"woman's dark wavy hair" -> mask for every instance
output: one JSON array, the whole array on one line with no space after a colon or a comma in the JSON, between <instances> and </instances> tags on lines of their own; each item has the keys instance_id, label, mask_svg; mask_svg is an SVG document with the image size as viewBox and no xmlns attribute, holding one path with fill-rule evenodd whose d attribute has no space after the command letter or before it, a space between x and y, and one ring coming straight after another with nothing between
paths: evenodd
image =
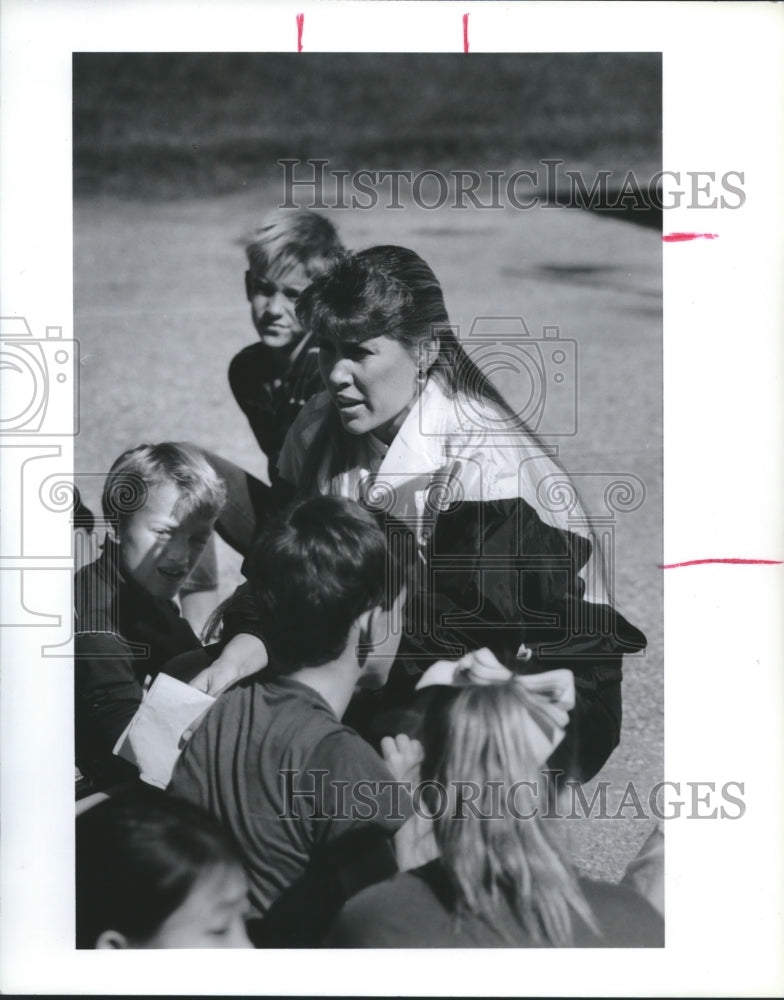
<instances>
[{"instance_id":1,"label":"woman's dark wavy hair","mask_svg":"<svg viewBox=\"0 0 784 1000\"><path fill-rule=\"evenodd\" d=\"M447 396L452 397L459 393L497 408L510 432L525 431L530 440L537 440L532 431L518 418L509 404L463 348L450 324L441 286L429 265L414 251L401 246L381 245L358 252L349 252L334 256L326 271L315 279L299 296L295 310L301 323L317 339L356 342L383 335L401 343L419 364L421 344L438 338L439 354L429 365L428 375L436 379ZM325 451L334 457L328 474L333 475L346 467L348 459L343 443L345 438L337 411L332 410L309 452L301 486L302 495L315 492L318 467Z\"/></svg>"},{"instance_id":2,"label":"woman's dark wavy hair","mask_svg":"<svg viewBox=\"0 0 784 1000\"><path fill-rule=\"evenodd\" d=\"M128 795L101 803L77 818L76 827L76 945L82 949L93 949L102 932L114 929L133 942L143 942L153 936L167 918L182 905L201 876L220 866L241 867L241 862L228 835L214 818L195 806L151 789L141 789Z\"/></svg>"},{"instance_id":3,"label":"woman's dark wavy hair","mask_svg":"<svg viewBox=\"0 0 784 1000\"><path fill-rule=\"evenodd\" d=\"M299 296L296 308L298 319L317 338L360 342L375 336L384 335L402 343L417 360L420 343L438 337L441 351L429 370L449 396L461 391L476 398L489 400L511 414L508 404L468 355L457 339L450 324L441 286L429 265L414 251L401 246L381 245L358 252L346 252L333 258L325 272L314 280Z\"/></svg>"},{"instance_id":4,"label":"woman's dark wavy hair","mask_svg":"<svg viewBox=\"0 0 784 1000\"><path fill-rule=\"evenodd\" d=\"M395 578L395 562L389 559L385 535L372 515L351 499L335 496L315 496L293 506L261 536L250 554L247 575L257 606L261 631L274 669L284 673L306 666L319 666L337 658L344 651L351 625L362 613L377 606L389 607L401 589Z\"/></svg>"}]
</instances>

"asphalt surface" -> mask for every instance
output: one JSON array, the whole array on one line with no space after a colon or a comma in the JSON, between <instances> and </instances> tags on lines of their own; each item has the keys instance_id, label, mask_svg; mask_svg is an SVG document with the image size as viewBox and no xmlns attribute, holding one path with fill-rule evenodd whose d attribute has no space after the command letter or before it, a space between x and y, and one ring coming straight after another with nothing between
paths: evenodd
<instances>
[{"instance_id":1,"label":"asphalt surface","mask_svg":"<svg viewBox=\"0 0 784 1000\"><path fill-rule=\"evenodd\" d=\"M481 358L496 368L499 385L523 413L540 421L539 431L554 444L596 518L604 517L605 549L616 606L649 637L646 653L625 659L623 741L597 779L585 788L589 801L597 780L609 783L607 812L612 816L627 796L619 817L582 819L569 823L574 856L581 870L593 877L617 879L653 827L646 800L663 771L662 586L661 573L662 495L661 241L657 231L577 210L541 207L525 211L427 210L410 206L400 210L334 211L331 216L349 247L396 242L417 250L431 265L443 285L451 319ZM99 510L100 480L120 451L144 441L193 440L264 477L266 464L228 388L226 372L231 357L254 338L243 290L244 257L239 239L278 200L278 191L259 191L218 198L158 203L82 199L75 202L75 332L82 358L79 398L82 426L76 442L77 483L92 510ZM522 317L532 341L543 340L545 327L557 327L570 375L562 391L549 390L543 402L534 367L506 359L507 330L518 329ZM228 594L239 580L239 557L220 542L221 596ZM631 493L614 493L620 511L605 508L606 489L619 479L631 485ZM631 781L638 793L644 818L627 789Z\"/></svg>"}]
</instances>

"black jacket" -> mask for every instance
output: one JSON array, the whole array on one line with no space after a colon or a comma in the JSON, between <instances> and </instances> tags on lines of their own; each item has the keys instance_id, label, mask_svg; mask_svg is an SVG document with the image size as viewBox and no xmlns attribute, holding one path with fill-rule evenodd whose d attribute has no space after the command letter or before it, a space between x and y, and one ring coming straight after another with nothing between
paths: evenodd
<instances>
[{"instance_id":1,"label":"black jacket","mask_svg":"<svg viewBox=\"0 0 784 1000\"><path fill-rule=\"evenodd\" d=\"M75 721L76 763L83 775L96 782L129 776L121 761L112 755L112 748L135 713L141 701L146 675L155 676L167 662L177 655L202 648L200 642L173 602L154 597L133 581L120 573L117 544L107 538L100 558L77 573L75 580Z\"/></svg>"},{"instance_id":2,"label":"black jacket","mask_svg":"<svg viewBox=\"0 0 784 1000\"><path fill-rule=\"evenodd\" d=\"M282 363L278 353L261 343L255 343L241 350L231 361L228 376L232 393L247 419L259 445L269 460L270 475L274 476L277 461L286 434L301 409L310 396L324 389L318 366L318 349L304 343L293 362Z\"/></svg>"}]
</instances>

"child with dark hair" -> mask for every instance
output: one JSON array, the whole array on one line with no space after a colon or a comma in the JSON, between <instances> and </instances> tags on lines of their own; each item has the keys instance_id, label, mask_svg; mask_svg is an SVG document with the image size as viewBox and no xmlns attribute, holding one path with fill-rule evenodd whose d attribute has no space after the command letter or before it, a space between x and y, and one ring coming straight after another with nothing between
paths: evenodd
<instances>
[{"instance_id":1,"label":"child with dark hair","mask_svg":"<svg viewBox=\"0 0 784 1000\"><path fill-rule=\"evenodd\" d=\"M141 703L145 677L154 676L180 654L201 652L202 646L174 602L180 588L199 561L225 499L225 486L201 453L185 445L169 442L132 448L117 459L107 477L102 495L103 516L112 526L99 559L79 571L75 579L75 726L77 767L86 780L78 791L82 793L136 775L133 768L112 755L113 747ZM207 666L207 658L198 657L189 667L195 673Z\"/></svg>"},{"instance_id":2,"label":"child with dark hair","mask_svg":"<svg viewBox=\"0 0 784 1000\"><path fill-rule=\"evenodd\" d=\"M269 946L310 946L318 943L342 902L358 889L395 871L391 839L407 818L407 801L398 801L390 771L369 744L340 722L356 686L372 691L383 687L399 640L396 627L404 594L388 561L385 537L372 516L351 500L324 495L297 505L261 537L250 558L249 579L269 655L269 667L224 692L188 742L177 764L168 791L208 809L234 834L249 873L253 914L263 919L253 940Z\"/></svg>"},{"instance_id":3,"label":"child with dark hair","mask_svg":"<svg viewBox=\"0 0 784 1000\"><path fill-rule=\"evenodd\" d=\"M244 922L247 903L247 880L236 852L225 832L210 816L186 802L174 800L152 790L138 791L134 795L105 801L76 818L76 927L77 949L250 948Z\"/></svg>"}]
</instances>

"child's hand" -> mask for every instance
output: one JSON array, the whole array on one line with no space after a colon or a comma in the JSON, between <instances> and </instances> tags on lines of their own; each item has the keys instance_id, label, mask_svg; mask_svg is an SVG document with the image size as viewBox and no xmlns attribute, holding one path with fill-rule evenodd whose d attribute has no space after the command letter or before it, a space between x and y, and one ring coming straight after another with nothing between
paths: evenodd
<instances>
[{"instance_id":1,"label":"child's hand","mask_svg":"<svg viewBox=\"0 0 784 1000\"><path fill-rule=\"evenodd\" d=\"M399 871L406 871L420 867L439 857L438 847L435 839L432 820L425 816L414 812L396 832L394 838L396 860Z\"/></svg>"},{"instance_id":2,"label":"child's hand","mask_svg":"<svg viewBox=\"0 0 784 1000\"><path fill-rule=\"evenodd\" d=\"M418 740L410 739L406 734L401 734L396 737L387 736L382 739L381 744L382 755L394 778L399 781L409 781L416 782L419 778L419 767L424 756L422 744Z\"/></svg>"},{"instance_id":3,"label":"child's hand","mask_svg":"<svg viewBox=\"0 0 784 1000\"><path fill-rule=\"evenodd\" d=\"M232 684L264 668L269 663L265 644L255 636L248 634L239 634L232 639L212 665L201 672L190 682L192 686L205 693L215 697Z\"/></svg>"},{"instance_id":4,"label":"child's hand","mask_svg":"<svg viewBox=\"0 0 784 1000\"><path fill-rule=\"evenodd\" d=\"M438 851L433 833L432 822L429 818L414 811L394 835L396 859L399 870L404 871L420 867L438 856ZM383 737L381 744L382 755L394 778L399 781L409 781L415 785L419 780L420 766L424 755L421 743L401 733L396 737Z\"/></svg>"}]
</instances>

